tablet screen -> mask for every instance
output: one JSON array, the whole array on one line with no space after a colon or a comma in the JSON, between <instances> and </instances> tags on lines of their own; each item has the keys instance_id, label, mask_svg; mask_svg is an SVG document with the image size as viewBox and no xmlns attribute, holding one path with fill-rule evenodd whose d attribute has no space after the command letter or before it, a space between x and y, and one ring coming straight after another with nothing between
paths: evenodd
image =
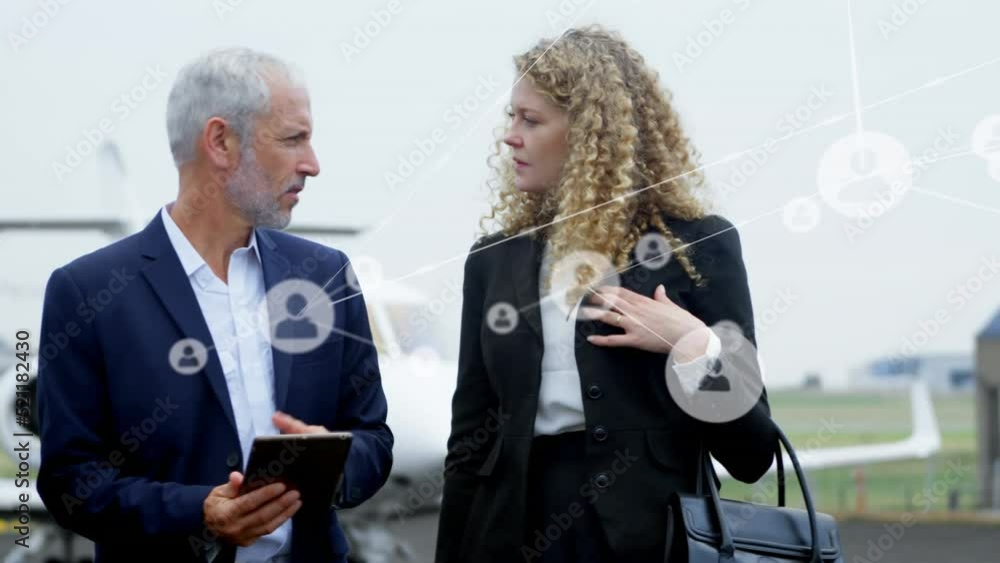
<instances>
[{"instance_id":1,"label":"tablet screen","mask_svg":"<svg viewBox=\"0 0 1000 563\"><path fill-rule=\"evenodd\" d=\"M329 507L335 502L353 436L348 432L333 432L320 434L285 434L273 436L262 436L255 438L251 451L240 494L244 494L275 482L283 482L290 488L300 491L303 507Z\"/></svg>"}]
</instances>

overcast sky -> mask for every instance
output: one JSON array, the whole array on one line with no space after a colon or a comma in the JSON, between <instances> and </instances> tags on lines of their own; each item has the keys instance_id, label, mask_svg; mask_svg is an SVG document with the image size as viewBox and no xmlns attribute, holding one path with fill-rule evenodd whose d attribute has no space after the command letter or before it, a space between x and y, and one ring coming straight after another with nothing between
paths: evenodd
<instances>
[{"instance_id":1,"label":"overcast sky","mask_svg":"<svg viewBox=\"0 0 1000 563\"><path fill-rule=\"evenodd\" d=\"M164 121L166 97L177 70L196 55L214 47L241 45L271 52L303 68L310 89L321 175L309 181L295 215L296 223L383 226L377 234L351 246L351 255L375 257L387 278L403 277L425 266L436 265L407 280L434 297L456 280L487 203L483 186L493 128L499 123L514 76L510 57L571 24L601 23L622 33L658 71L702 157L710 184L719 192L716 209L739 227L758 321L758 339L770 385L798 383L805 371L819 371L834 385L844 383L847 368L900 350L906 338L929 335L919 353L972 352L975 334L999 308L1000 278L980 265L1000 252L1000 182L991 178L987 161L972 152L972 133L983 120L1000 112L1000 44L994 41L1000 6L990 1L855 1L850 21L847 1L744 0L654 1L358 2L174 1L170 2L70 1L45 16L44 1L9 0L0 4L0 67L3 71L0 153L0 216L75 216L128 214L128 199L104 186L93 153L76 164L68 154L104 123L122 150L136 207L144 222L176 195L177 179L167 144ZM860 128L886 136L913 157L938 151L897 205L851 237L844 230L852 222L818 196L817 173L828 148ZM1 232L0 338L10 341L16 328L39 329L41 291L51 269L108 241L96 235L20 235ZM783 207L796 197L814 197L819 223L807 232L792 232L783 219ZM399 162L438 131L433 154L397 184L390 187L386 173L404 174ZM721 160L787 134L756 166L748 155ZM738 168L756 169L739 189L724 190ZM457 341L457 304L444 312ZM948 319L938 329L926 328L935 316Z\"/></svg>"}]
</instances>

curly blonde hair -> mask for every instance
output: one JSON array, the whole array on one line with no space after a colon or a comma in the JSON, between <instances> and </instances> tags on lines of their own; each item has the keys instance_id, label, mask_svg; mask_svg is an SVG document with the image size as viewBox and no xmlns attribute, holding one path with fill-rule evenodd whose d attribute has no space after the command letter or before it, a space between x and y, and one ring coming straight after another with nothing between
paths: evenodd
<instances>
[{"instance_id":1,"label":"curly blonde hair","mask_svg":"<svg viewBox=\"0 0 1000 563\"><path fill-rule=\"evenodd\" d=\"M495 175L488 183L495 199L490 212L479 221L485 232L487 222L495 222L508 237L528 230L550 243L552 261L576 251L589 250L606 257L620 272L629 266L629 254L643 235L655 228L669 241L675 257L696 285L704 285L690 258L691 253L665 223L663 216L695 221L708 213L693 191L703 185L705 179L694 164L699 155L681 129L677 115L670 105L671 95L658 87L658 74L647 66L643 58L617 35L598 26L571 30L556 40L542 40L524 54L513 57L519 77L530 80L535 89L567 113L569 154L558 185L542 193L521 193L515 186L512 156L506 152L499 134L488 162Z\"/></svg>"}]
</instances>

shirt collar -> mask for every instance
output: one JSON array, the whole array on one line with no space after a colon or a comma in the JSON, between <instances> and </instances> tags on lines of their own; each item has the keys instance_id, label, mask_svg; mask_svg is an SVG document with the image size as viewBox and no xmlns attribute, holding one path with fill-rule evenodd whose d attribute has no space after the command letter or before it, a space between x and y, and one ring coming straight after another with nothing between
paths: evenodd
<instances>
[{"instance_id":1,"label":"shirt collar","mask_svg":"<svg viewBox=\"0 0 1000 563\"><path fill-rule=\"evenodd\" d=\"M190 276L207 265L203 258L193 246L171 217L168 208L174 204L168 204L161 209L161 218L170 241L179 258L186 275ZM252 250L251 254L260 261L257 240L256 229L251 234L249 245L240 249Z\"/></svg>"}]
</instances>

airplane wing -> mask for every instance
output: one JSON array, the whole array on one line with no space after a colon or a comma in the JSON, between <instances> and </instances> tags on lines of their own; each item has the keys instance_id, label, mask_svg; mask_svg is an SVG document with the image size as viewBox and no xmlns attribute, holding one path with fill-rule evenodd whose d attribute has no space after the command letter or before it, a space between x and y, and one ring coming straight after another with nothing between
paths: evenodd
<instances>
[{"instance_id":1,"label":"airplane wing","mask_svg":"<svg viewBox=\"0 0 1000 563\"><path fill-rule=\"evenodd\" d=\"M0 518L15 520L19 513L19 507L23 504L25 504L30 512L32 520L39 516L43 516L47 515L47 511L34 485L34 479L32 475L30 486L24 487L16 487L16 479L4 479L0 484ZM19 502L20 494L28 494L28 502L23 503Z\"/></svg>"},{"instance_id":2,"label":"airplane wing","mask_svg":"<svg viewBox=\"0 0 1000 563\"><path fill-rule=\"evenodd\" d=\"M97 149L97 164L101 188L122 201L124 209L120 213L123 217L110 216L106 217L65 218L41 217L32 218L14 217L0 217L0 231L98 231L107 234L115 239L124 237L140 230L150 218L142 212L133 190L129 189L126 183L127 176L120 148L114 141L104 141ZM295 224L284 230L303 236L344 236L351 237L359 235L363 229L355 226L343 226L339 227L315 224Z\"/></svg>"},{"instance_id":3,"label":"airplane wing","mask_svg":"<svg viewBox=\"0 0 1000 563\"><path fill-rule=\"evenodd\" d=\"M125 221L113 218L102 219L98 218L22 218L0 218L0 231L8 230L45 231L69 231L92 230L103 232L116 236L123 236L129 232L130 225Z\"/></svg>"},{"instance_id":4,"label":"airplane wing","mask_svg":"<svg viewBox=\"0 0 1000 563\"><path fill-rule=\"evenodd\" d=\"M361 233L363 229L359 227L336 227L320 225L298 224L293 224L282 230L291 233L308 238L316 236L356 236Z\"/></svg>"},{"instance_id":5,"label":"airplane wing","mask_svg":"<svg viewBox=\"0 0 1000 563\"><path fill-rule=\"evenodd\" d=\"M926 382L916 380L911 388L911 412L913 423L913 428L911 436L901 441L866 445L795 450L803 470L839 467L917 459L926 459L941 450L941 438L939 428L933 408L929 388ZM730 477L728 471L718 461L713 460L715 469L720 479ZM783 457L786 469L790 471L791 461L786 452ZM773 462L767 473L775 472L777 463Z\"/></svg>"}]
</instances>

